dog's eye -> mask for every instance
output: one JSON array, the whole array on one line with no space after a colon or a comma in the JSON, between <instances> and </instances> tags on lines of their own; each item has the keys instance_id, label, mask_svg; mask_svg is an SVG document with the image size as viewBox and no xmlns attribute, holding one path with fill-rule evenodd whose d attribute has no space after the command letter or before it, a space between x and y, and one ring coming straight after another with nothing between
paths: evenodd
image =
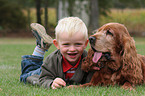
<instances>
[{"instance_id":1,"label":"dog's eye","mask_svg":"<svg viewBox=\"0 0 145 96\"><path fill-rule=\"evenodd\" d=\"M107 29L106 35L112 35L113 37L113 34L108 30Z\"/></svg>"}]
</instances>

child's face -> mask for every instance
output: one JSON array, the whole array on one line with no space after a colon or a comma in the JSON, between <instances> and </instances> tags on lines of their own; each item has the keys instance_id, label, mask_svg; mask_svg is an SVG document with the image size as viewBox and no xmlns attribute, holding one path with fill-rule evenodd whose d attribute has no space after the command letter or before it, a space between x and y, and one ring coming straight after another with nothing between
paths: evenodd
<instances>
[{"instance_id":1,"label":"child's face","mask_svg":"<svg viewBox=\"0 0 145 96\"><path fill-rule=\"evenodd\" d=\"M82 34L78 32L79 33L73 34L75 35L70 36L66 33L62 34L59 36L59 40L57 42L56 39L53 41L54 45L59 49L60 49L61 54L65 57L70 64L76 64L79 58L82 54L88 43L88 39L87 41Z\"/></svg>"}]
</instances>

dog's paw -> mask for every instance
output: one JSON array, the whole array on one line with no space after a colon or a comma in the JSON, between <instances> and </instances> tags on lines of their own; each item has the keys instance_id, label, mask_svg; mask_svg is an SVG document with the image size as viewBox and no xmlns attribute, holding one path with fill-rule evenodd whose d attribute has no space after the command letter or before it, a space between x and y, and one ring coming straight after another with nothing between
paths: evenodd
<instances>
[{"instance_id":1,"label":"dog's paw","mask_svg":"<svg viewBox=\"0 0 145 96\"><path fill-rule=\"evenodd\" d=\"M130 83L129 83L127 82L121 87L126 90L133 91L136 89L134 88L133 87Z\"/></svg>"}]
</instances>

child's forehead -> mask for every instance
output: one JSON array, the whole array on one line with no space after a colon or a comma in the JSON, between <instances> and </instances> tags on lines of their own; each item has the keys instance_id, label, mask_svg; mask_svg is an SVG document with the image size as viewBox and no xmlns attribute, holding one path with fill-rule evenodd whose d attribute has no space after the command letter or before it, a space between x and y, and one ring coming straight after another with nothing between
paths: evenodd
<instances>
[{"instance_id":1,"label":"child's forehead","mask_svg":"<svg viewBox=\"0 0 145 96\"><path fill-rule=\"evenodd\" d=\"M82 33L84 32L76 31L78 32L62 32L64 33L59 35L61 36L65 36L64 35L67 37L73 37L80 36L84 36L84 37L86 36Z\"/></svg>"},{"instance_id":2,"label":"child's forehead","mask_svg":"<svg viewBox=\"0 0 145 96\"><path fill-rule=\"evenodd\" d=\"M86 39L88 38L87 32L86 32L83 30L65 30L58 32L58 33L56 37L57 39L64 38L64 36L67 38L75 37L79 37L77 36L82 37Z\"/></svg>"},{"instance_id":3,"label":"child's forehead","mask_svg":"<svg viewBox=\"0 0 145 96\"><path fill-rule=\"evenodd\" d=\"M71 34L66 33L64 34L59 36L60 41L72 41L70 40L75 41L85 41L85 35L78 33L70 35Z\"/></svg>"}]
</instances>

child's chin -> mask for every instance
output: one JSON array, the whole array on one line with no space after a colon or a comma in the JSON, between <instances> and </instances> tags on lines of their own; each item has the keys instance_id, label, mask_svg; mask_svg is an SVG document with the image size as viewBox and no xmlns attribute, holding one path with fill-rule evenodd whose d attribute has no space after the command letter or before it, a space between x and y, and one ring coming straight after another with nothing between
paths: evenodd
<instances>
[{"instance_id":1,"label":"child's chin","mask_svg":"<svg viewBox=\"0 0 145 96\"><path fill-rule=\"evenodd\" d=\"M69 61L68 59L69 63L74 64L78 61L75 59L69 59Z\"/></svg>"}]
</instances>

